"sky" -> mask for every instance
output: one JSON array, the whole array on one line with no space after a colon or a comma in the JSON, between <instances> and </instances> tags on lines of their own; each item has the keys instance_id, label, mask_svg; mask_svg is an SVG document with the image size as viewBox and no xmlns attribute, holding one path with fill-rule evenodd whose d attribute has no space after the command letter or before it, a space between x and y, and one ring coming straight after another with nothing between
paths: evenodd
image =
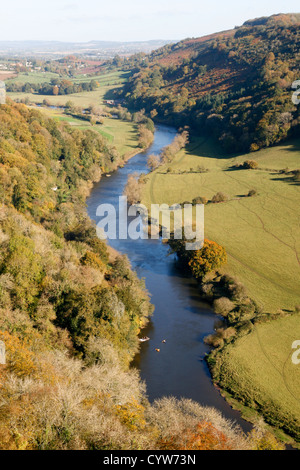
<instances>
[{"instance_id":1,"label":"sky","mask_svg":"<svg viewBox=\"0 0 300 470\"><path fill-rule=\"evenodd\" d=\"M300 12L299 0L157 0L37 0L2 0L3 4L1 11L0 40L47 40L79 42L86 42L94 40L123 41L138 41L154 39L164 39L177 40L189 37L196 37L232 28L240 25L248 19L280 13Z\"/></svg>"}]
</instances>

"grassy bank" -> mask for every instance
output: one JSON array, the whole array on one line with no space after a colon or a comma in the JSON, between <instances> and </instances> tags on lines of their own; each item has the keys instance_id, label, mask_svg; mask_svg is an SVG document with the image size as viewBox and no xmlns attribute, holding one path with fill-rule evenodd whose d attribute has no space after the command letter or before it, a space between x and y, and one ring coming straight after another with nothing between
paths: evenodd
<instances>
[{"instance_id":1,"label":"grassy bank","mask_svg":"<svg viewBox=\"0 0 300 470\"><path fill-rule=\"evenodd\" d=\"M81 130L92 129L98 132L110 142L125 159L139 151L138 142L139 138L137 124L108 117L104 117L102 125L96 124L92 125L90 122L65 114L62 109L55 109L44 107L39 109L50 117L63 121L65 121ZM124 84L128 77L129 72L119 71L109 72L92 78L99 83L99 87L95 91L79 93L61 96L47 96L30 93L10 93L6 94L14 101L19 101L28 99L31 104L41 105L46 98L52 106L64 107L69 100L76 106L87 108L91 106L105 107L105 100L114 97L113 92ZM58 78L58 74L48 73L19 74L13 81L23 83L48 83L54 78ZM84 76L77 76L71 80L75 83L85 82L89 79Z\"/></svg>"},{"instance_id":2,"label":"grassy bank","mask_svg":"<svg viewBox=\"0 0 300 470\"><path fill-rule=\"evenodd\" d=\"M225 270L240 279L247 287L249 295L267 312L276 312L279 308L293 310L296 304L300 303L299 286L299 260L300 254L299 227L297 203L299 196L299 185L293 183L288 176L278 174L278 170L288 167L294 170L299 165L298 158L300 141L294 141L286 145L261 151L253 155L227 156L211 141L202 139L194 139L187 149L180 152L171 164L160 168L150 175L144 192L143 203L150 204L151 202L173 204L191 201L200 195L210 199L219 191L228 195L230 201L220 204L208 204L205 209L205 234L207 238L214 240L226 247L229 260ZM253 157L259 164L258 170L237 170L232 167ZM257 195L251 198L245 197L251 189L257 190ZM199 166L207 171L199 172Z\"/></svg>"},{"instance_id":3,"label":"grassy bank","mask_svg":"<svg viewBox=\"0 0 300 470\"><path fill-rule=\"evenodd\" d=\"M238 339L238 341L224 349L221 354L217 354L216 364L213 368L214 377L220 386L248 407L262 414L267 422L293 436L298 443L300 439L300 400L299 389L300 385L299 366L292 363L292 357L293 353L292 344L299 336L300 314L285 318L281 318L265 324L256 325L254 331L249 335Z\"/></svg>"},{"instance_id":4,"label":"grassy bank","mask_svg":"<svg viewBox=\"0 0 300 470\"><path fill-rule=\"evenodd\" d=\"M299 197L299 184L293 181L289 173L279 173L284 169L294 170L299 167L299 140L291 141L283 145L252 154L227 156L213 143L208 139L193 138L191 144L177 155L171 164L160 167L150 175L144 190L143 202L148 205L153 202L170 204L187 202L201 196L211 200L216 193L221 192L228 196L227 202L216 204L209 202L205 208L205 237L225 246L228 256L228 264L222 270L246 285L248 295L259 305L261 312L288 316L256 325L251 333L238 339L217 353L211 364L215 381L243 404L261 413L269 423L299 438L300 407L299 380L299 366L294 365L291 359L293 342L300 338L300 319L298 314L291 315L300 302L299 263L300 254L299 231L299 212L297 204ZM258 168L254 170L241 169L237 166L250 159L258 161ZM250 190L256 190L256 196L247 197Z\"/></svg>"},{"instance_id":5,"label":"grassy bank","mask_svg":"<svg viewBox=\"0 0 300 470\"><path fill-rule=\"evenodd\" d=\"M96 131L108 140L110 144L116 147L117 151L125 158L129 155L136 153L140 150L138 146L138 142L139 138L137 126L135 123L128 122L112 118L104 118L104 123L101 125L91 125L91 123L78 118L69 116L59 110L48 108L41 108L41 111L51 117L59 120L68 122L71 126L82 130L89 129Z\"/></svg>"}]
</instances>

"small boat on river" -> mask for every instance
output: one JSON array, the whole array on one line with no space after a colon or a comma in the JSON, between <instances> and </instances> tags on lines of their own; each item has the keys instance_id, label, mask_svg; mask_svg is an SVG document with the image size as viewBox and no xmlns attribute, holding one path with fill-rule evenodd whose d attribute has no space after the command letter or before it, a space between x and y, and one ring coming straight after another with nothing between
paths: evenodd
<instances>
[{"instance_id":1,"label":"small boat on river","mask_svg":"<svg viewBox=\"0 0 300 470\"><path fill-rule=\"evenodd\" d=\"M140 338L139 341L142 342L146 342L150 340L150 338L148 337L142 337L144 338Z\"/></svg>"}]
</instances>

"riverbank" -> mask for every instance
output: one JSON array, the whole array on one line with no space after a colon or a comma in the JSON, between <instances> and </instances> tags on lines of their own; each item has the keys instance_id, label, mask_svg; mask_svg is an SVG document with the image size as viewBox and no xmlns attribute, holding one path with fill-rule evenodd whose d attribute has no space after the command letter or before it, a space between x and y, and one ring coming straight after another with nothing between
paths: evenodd
<instances>
[{"instance_id":1,"label":"riverbank","mask_svg":"<svg viewBox=\"0 0 300 470\"><path fill-rule=\"evenodd\" d=\"M283 402L282 395L289 396L285 378L285 365L289 357L289 381L299 384L299 375L296 367L291 363L291 346L297 335L293 326L293 313L299 301L299 265L296 258L300 248L295 235L298 231L295 213L298 197L298 185L288 185L288 176L279 177L281 169L288 164L292 169L297 167L297 152L291 151L298 148L298 141L292 141L285 145L261 151L254 154L259 166L259 170L238 170L237 167L250 157L246 155L236 156L226 156L208 139L192 138L191 143L185 150L181 151L169 165L160 167L149 176L144 191L143 203L148 207L152 202L172 204L193 200L200 197L211 200L219 191L226 195L226 201L221 204L206 204L205 209L205 227L206 237L219 243L226 248L228 259L226 273L246 286L247 297L254 300L255 308L246 308L244 315L247 322L251 321L252 316L265 313L265 318L268 323L263 327L256 323L249 330L249 344L243 340L238 340L232 350L238 351L239 361L230 363L230 353L226 357L229 374L235 374L237 367L239 372L237 378L241 384L248 383L249 388L253 383L266 403L268 399L275 403L275 409L280 408ZM265 327L264 342L259 343L259 353L249 355L249 345L255 343L255 336ZM292 398L288 407L291 424L298 414L298 402ZM282 318L282 323L290 334L285 336L272 320L277 318ZM231 389L224 373L222 384L223 389ZM241 399L237 382L234 388L235 397ZM255 195L247 198L247 194L255 188ZM266 413L274 424L273 413ZM277 344L282 353L278 353L273 344ZM286 422L284 418L282 423L286 430ZM278 413L277 427L281 419ZM269 339L277 337L274 343ZM288 225L290 234L285 231ZM247 398L247 386L244 394ZM296 396L300 397L295 388Z\"/></svg>"},{"instance_id":2,"label":"riverbank","mask_svg":"<svg viewBox=\"0 0 300 470\"><path fill-rule=\"evenodd\" d=\"M210 302L219 318L223 318L214 334L208 336L204 341L214 348L206 359L210 369L214 383L220 388L222 394L228 401L233 408L239 410L244 418L250 422L255 423L261 415L279 440L299 448L300 422L298 418L299 402L297 398L297 387L294 381L296 379L291 358L292 352L287 349L288 342L292 345L295 331L300 320L300 314L296 312L292 314L283 311L277 314L264 314L252 300L246 296L246 290L243 285L223 272L209 275L198 284L202 297ZM285 368L282 375L271 361L266 353L270 344L276 348L277 357L285 363ZM270 371L267 378L261 377L255 370L255 361L260 361L261 368L268 367ZM270 374L273 378L271 394L268 388L268 382Z\"/></svg>"}]
</instances>

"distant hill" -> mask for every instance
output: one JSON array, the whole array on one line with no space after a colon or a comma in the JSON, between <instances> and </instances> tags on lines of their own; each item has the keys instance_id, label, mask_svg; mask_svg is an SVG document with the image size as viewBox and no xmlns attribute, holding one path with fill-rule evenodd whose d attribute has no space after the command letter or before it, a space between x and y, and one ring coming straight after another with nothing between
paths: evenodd
<instances>
[{"instance_id":1,"label":"distant hill","mask_svg":"<svg viewBox=\"0 0 300 470\"><path fill-rule=\"evenodd\" d=\"M241 27L199 38L190 38L176 44L168 45L155 51L140 63L124 91L129 107L144 108L158 119L177 125L187 124L199 133L204 131L213 133L229 151L241 151L255 150L275 144L285 139L293 133L299 133L299 109L292 102L292 85L295 80L300 79L300 14L278 15L246 21Z\"/></svg>"},{"instance_id":2,"label":"distant hill","mask_svg":"<svg viewBox=\"0 0 300 470\"><path fill-rule=\"evenodd\" d=\"M100 41L93 41L85 43L81 42L76 43L70 42L46 41L0 41L0 55L7 57L12 56L17 56L22 57L26 55L33 57L62 57L68 54L74 54L85 55L95 57L102 59L113 57L117 54L123 56L127 56L141 52L150 53L156 49L172 42L167 40L152 40L148 41L124 42Z\"/></svg>"}]
</instances>

